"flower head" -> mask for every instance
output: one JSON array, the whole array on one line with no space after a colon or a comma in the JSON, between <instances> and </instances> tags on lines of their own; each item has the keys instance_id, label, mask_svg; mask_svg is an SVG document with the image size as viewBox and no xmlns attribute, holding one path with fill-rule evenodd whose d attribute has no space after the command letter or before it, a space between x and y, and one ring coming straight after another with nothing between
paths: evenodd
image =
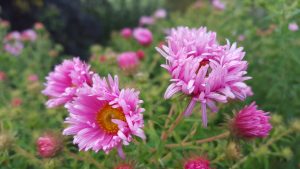
<instances>
[{"instance_id":1,"label":"flower head","mask_svg":"<svg viewBox=\"0 0 300 169\"><path fill-rule=\"evenodd\" d=\"M120 33L122 36L122 37L126 38L126 39L131 37L132 35L132 30L129 28L123 28Z\"/></svg>"},{"instance_id":2,"label":"flower head","mask_svg":"<svg viewBox=\"0 0 300 169\"><path fill-rule=\"evenodd\" d=\"M212 0L212 4L216 9L220 10L224 10L226 7L226 5L222 2L219 0Z\"/></svg>"},{"instance_id":3,"label":"flower head","mask_svg":"<svg viewBox=\"0 0 300 169\"><path fill-rule=\"evenodd\" d=\"M46 158L53 157L61 150L62 146L61 146L62 141L59 137L52 133L47 133L40 137L39 137L36 143L38 152L41 157Z\"/></svg>"},{"instance_id":4,"label":"flower head","mask_svg":"<svg viewBox=\"0 0 300 169\"><path fill-rule=\"evenodd\" d=\"M257 109L257 105L254 102L247 106L237 113L230 123L230 128L233 134L236 136L243 138L248 138L265 137L267 136L272 128L272 126L269 121L270 120L270 116L266 112Z\"/></svg>"},{"instance_id":5,"label":"flower head","mask_svg":"<svg viewBox=\"0 0 300 169\"><path fill-rule=\"evenodd\" d=\"M293 22L289 24L288 27L289 30L294 32L298 30L299 28L297 24L298 23Z\"/></svg>"},{"instance_id":6,"label":"flower head","mask_svg":"<svg viewBox=\"0 0 300 169\"><path fill-rule=\"evenodd\" d=\"M135 29L134 30L133 35L134 37L141 45L146 46L150 45L152 42L152 38L153 40L152 34L150 30L146 28L137 28Z\"/></svg>"},{"instance_id":7,"label":"flower head","mask_svg":"<svg viewBox=\"0 0 300 169\"><path fill-rule=\"evenodd\" d=\"M124 52L119 55L117 59L119 67L124 70L129 71L134 71L137 67L139 63L139 59L136 53L134 52Z\"/></svg>"},{"instance_id":8,"label":"flower head","mask_svg":"<svg viewBox=\"0 0 300 169\"><path fill-rule=\"evenodd\" d=\"M184 169L210 169L210 162L206 159L202 157L194 157L192 158L191 158L185 161L184 165Z\"/></svg>"},{"instance_id":9,"label":"flower head","mask_svg":"<svg viewBox=\"0 0 300 169\"><path fill-rule=\"evenodd\" d=\"M155 19L153 17L149 16L142 16L139 21L140 26L149 25L153 25L155 23Z\"/></svg>"},{"instance_id":10,"label":"flower head","mask_svg":"<svg viewBox=\"0 0 300 169\"><path fill-rule=\"evenodd\" d=\"M0 27L5 28L11 27L10 26L10 22L9 21L0 19Z\"/></svg>"},{"instance_id":11,"label":"flower head","mask_svg":"<svg viewBox=\"0 0 300 169\"><path fill-rule=\"evenodd\" d=\"M86 85L78 91L78 94L74 101L69 103L65 106L68 110L70 114L66 121L69 125L63 132L64 135L74 135L74 144L78 144L80 150L87 150L91 149L97 152L102 149L106 153L115 148L117 148L120 156L124 158L125 156L122 150L122 145L128 145L132 140L132 136L135 135L145 140L145 135L143 130L144 124L142 112L145 110L139 106L143 101L139 99L139 93L133 89L119 89L118 78L116 75L114 79L108 75L108 81L104 78L100 78L96 73L93 77L93 86Z\"/></svg>"},{"instance_id":12,"label":"flower head","mask_svg":"<svg viewBox=\"0 0 300 169\"><path fill-rule=\"evenodd\" d=\"M166 18L167 14L166 10L162 8L158 9L154 12L154 17L160 19Z\"/></svg>"},{"instance_id":13,"label":"flower head","mask_svg":"<svg viewBox=\"0 0 300 169\"><path fill-rule=\"evenodd\" d=\"M90 71L90 67L84 63L78 58L74 58L71 60L66 60L61 64L56 66L53 72L49 73L49 74L46 78L47 81L45 85L46 86L44 90L42 92L43 94L50 97L50 98L46 103L48 107L55 107L68 102L71 101L76 94L77 89L81 87L85 83L91 85L92 81L91 80L91 75L94 73Z\"/></svg>"},{"instance_id":14,"label":"flower head","mask_svg":"<svg viewBox=\"0 0 300 169\"><path fill-rule=\"evenodd\" d=\"M135 168L132 164L126 163L122 163L120 164L119 164L115 167L113 168L116 169L135 169Z\"/></svg>"},{"instance_id":15,"label":"flower head","mask_svg":"<svg viewBox=\"0 0 300 169\"><path fill-rule=\"evenodd\" d=\"M145 54L143 50L140 50L136 51L136 54L140 60L144 59L145 55Z\"/></svg>"},{"instance_id":16,"label":"flower head","mask_svg":"<svg viewBox=\"0 0 300 169\"><path fill-rule=\"evenodd\" d=\"M32 82L38 81L38 76L36 74L32 74L28 76L28 80Z\"/></svg>"},{"instance_id":17,"label":"flower head","mask_svg":"<svg viewBox=\"0 0 300 169\"><path fill-rule=\"evenodd\" d=\"M30 29L23 31L21 35L21 39L24 41L32 41L32 42L36 40L37 39L37 35L35 31L31 29Z\"/></svg>"},{"instance_id":18,"label":"flower head","mask_svg":"<svg viewBox=\"0 0 300 169\"><path fill-rule=\"evenodd\" d=\"M43 23L39 22L36 22L34 25L34 29L36 30L40 30L44 29L44 27Z\"/></svg>"},{"instance_id":19,"label":"flower head","mask_svg":"<svg viewBox=\"0 0 300 169\"><path fill-rule=\"evenodd\" d=\"M247 66L247 62L242 60L245 54L242 48L237 48L236 44L230 45L229 41L225 46L219 45L216 39L216 32L208 32L204 26L198 29L190 29L186 27L181 27L172 30L170 35L167 38L167 46L163 45L162 48L156 48L161 55L166 58L166 64L162 65L170 74L172 76L171 83L167 89L164 96L167 99L171 97L176 93L180 92L190 96L191 100L185 111L185 115L187 116L191 114L196 102L200 102L202 107L202 122L205 127L207 124L206 105L213 111L217 111L216 102L226 103L228 98L243 100L252 93L250 87L243 82L251 78L245 77Z\"/></svg>"},{"instance_id":20,"label":"flower head","mask_svg":"<svg viewBox=\"0 0 300 169\"><path fill-rule=\"evenodd\" d=\"M6 73L2 71L0 71L0 81L4 81L6 78Z\"/></svg>"},{"instance_id":21,"label":"flower head","mask_svg":"<svg viewBox=\"0 0 300 169\"><path fill-rule=\"evenodd\" d=\"M21 98L15 97L17 98L13 98L11 101L11 105L14 107L18 107L22 105L23 101Z\"/></svg>"}]
</instances>

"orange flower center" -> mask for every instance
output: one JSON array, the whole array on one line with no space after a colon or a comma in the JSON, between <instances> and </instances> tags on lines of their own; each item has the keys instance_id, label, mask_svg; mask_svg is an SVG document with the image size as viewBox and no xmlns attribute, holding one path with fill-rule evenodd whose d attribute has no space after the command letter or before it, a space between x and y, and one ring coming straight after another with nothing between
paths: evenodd
<instances>
[{"instance_id":1,"label":"orange flower center","mask_svg":"<svg viewBox=\"0 0 300 169\"><path fill-rule=\"evenodd\" d=\"M97 112L96 119L97 124L106 132L110 134L117 134L118 130L119 130L118 125L112 122L112 119L116 119L124 121L126 121L125 115L124 115L123 111L119 108L113 108L108 104L107 103L104 107Z\"/></svg>"}]
</instances>

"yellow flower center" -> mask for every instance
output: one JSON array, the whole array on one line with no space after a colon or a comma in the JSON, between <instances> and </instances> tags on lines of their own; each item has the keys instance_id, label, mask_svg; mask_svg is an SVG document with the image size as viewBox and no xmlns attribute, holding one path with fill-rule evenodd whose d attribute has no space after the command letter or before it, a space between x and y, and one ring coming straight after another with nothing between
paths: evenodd
<instances>
[{"instance_id":1,"label":"yellow flower center","mask_svg":"<svg viewBox=\"0 0 300 169\"><path fill-rule=\"evenodd\" d=\"M97 112L96 119L97 124L106 132L110 134L117 134L118 130L119 130L118 125L112 122L112 119L116 119L124 121L126 121L125 115L124 114L121 108L113 108L108 104L107 103L104 107Z\"/></svg>"}]
</instances>

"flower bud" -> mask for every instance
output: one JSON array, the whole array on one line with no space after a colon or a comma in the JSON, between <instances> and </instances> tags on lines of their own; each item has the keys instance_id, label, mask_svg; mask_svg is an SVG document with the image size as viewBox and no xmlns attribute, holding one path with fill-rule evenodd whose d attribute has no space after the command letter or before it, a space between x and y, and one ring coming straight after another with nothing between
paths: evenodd
<instances>
[{"instance_id":1,"label":"flower bud","mask_svg":"<svg viewBox=\"0 0 300 169\"><path fill-rule=\"evenodd\" d=\"M203 157L194 157L187 159L184 163L184 169L210 169L210 162L206 159Z\"/></svg>"},{"instance_id":2,"label":"flower bud","mask_svg":"<svg viewBox=\"0 0 300 169\"><path fill-rule=\"evenodd\" d=\"M47 133L40 137L39 137L36 144L37 144L37 148L38 152L41 157L46 158L53 157L58 154L62 147L62 140L56 135L52 133Z\"/></svg>"}]
</instances>

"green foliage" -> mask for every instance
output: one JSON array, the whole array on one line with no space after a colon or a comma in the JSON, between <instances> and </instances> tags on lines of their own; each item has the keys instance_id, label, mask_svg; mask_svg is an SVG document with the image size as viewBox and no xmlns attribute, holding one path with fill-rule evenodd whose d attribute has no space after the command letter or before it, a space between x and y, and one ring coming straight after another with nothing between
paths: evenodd
<instances>
[{"instance_id":1,"label":"green foliage","mask_svg":"<svg viewBox=\"0 0 300 169\"><path fill-rule=\"evenodd\" d=\"M91 47L91 58L89 62L93 70L103 76L110 74L119 74L121 87L132 87L142 92L140 97L144 102L143 107L147 110L144 114L145 124L146 142L136 138L132 143L124 148L128 161L133 161L138 169L180 169L184 160L192 154L207 157L211 162L212 168L225 169L282 168L293 169L299 166L299 124L300 106L299 98L300 94L299 68L300 62L298 51L300 43L299 32L292 32L288 30L288 24L293 21L299 22L300 4L296 1L265 1L261 0L253 1L248 0L244 1L233 0L227 2L227 7L225 11L217 11L207 2L203 2L201 8L192 6L184 13L171 13L167 20L159 21L154 25L150 27L154 35L154 41L150 47L142 47L133 39L123 39L118 33L114 33L108 47L104 47L97 45ZM50 159L42 159L36 154L35 141L43 132L50 129L60 133L65 126L62 122L68 113L64 108L52 109L46 109L44 105L46 98L41 94L43 79L49 72L51 68L60 59L49 57L49 51L53 50L56 46L49 40L46 32L39 32L39 37L36 42L26 44L22 53L19 57L14 57L2 51L0 57L0 70L6 72L8 78L4 81L0 81L0 142L6 138L13 140L8 148L0 152L0 163L2 168L112 168L122 161L114 150L108 156L101 152L79 152L71 137L64 137L64 148L58 156ZM178 116L183 112L189 100L180 94L171 100L164 100L163 95L169 83L170 75L160 66L165 60L153 49L165 38L164 29L178 26L183 25L194 27L207 26L209 30L217 31L220 43L225 43L226 38L233 42L238 40L238 35L244 35L246 40L238 42L238 46L243 46L246 53L246 59L249 63L248 74L254 78L248 81L255 94L244 103L240 102L232 102L226 105L219 105L220 110L217 114L209 113L209 123L207 129L201 126L200 108L198 104L191 117L178 120ZM269 137L262 139L243 141L237 140L222 134L227 130L225 126L227 116L232 116L232 111L236 111L254 99L264 111L269 111L272 116L273 129ZM141 62L137 72L133 75L129 75L117 67L116 58L119 53L126 51L136 51L141 49L145 52L145 58ZM33 73L39 74L39 81L33 84L27 80L28 75ZM13 106L10 101L14 98L21 98L23 102L20 106ZM208 142L202 139L221 137ZM1 30L2 40L6 30Z\"/></svg>"}]
</instances>

